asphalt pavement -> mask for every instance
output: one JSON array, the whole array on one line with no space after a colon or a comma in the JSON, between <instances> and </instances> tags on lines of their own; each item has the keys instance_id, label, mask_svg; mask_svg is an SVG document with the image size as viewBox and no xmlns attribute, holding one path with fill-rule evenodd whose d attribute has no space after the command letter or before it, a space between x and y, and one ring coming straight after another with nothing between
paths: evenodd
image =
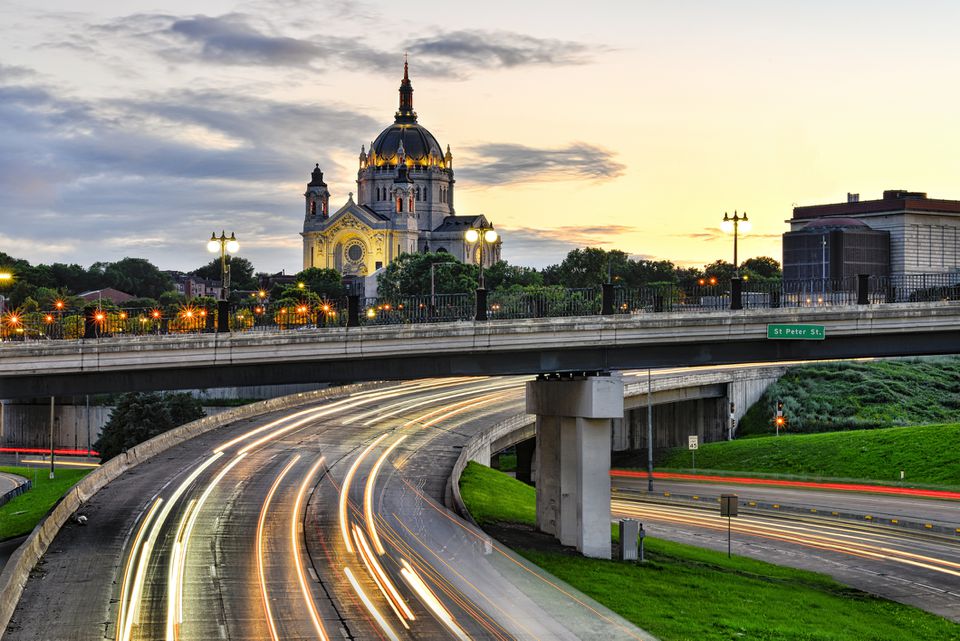
<instances>
[{"instance_id":1,"label":"asphalt pavement","mask_svg":"<svg viewBox=\"0 0 960 641\"><path fill-rule=\"evenodd\" d=\"M442 507L448 476L461 447L474 433L516 412L524 389L517 379L447 379L357 393L340 400L267 415L205 434L142 464L112 482L85 505L88 525L67 524L31 577L4 639L345 639L648 639L647 634L504 549Z\"/></svg>"}]
</instances>

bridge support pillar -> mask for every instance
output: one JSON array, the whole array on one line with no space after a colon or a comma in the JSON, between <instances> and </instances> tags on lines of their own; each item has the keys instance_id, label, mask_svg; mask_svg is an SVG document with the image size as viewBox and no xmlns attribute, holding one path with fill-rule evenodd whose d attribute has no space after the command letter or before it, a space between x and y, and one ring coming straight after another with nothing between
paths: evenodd
<instances>
[{"instance_id":1,"label":"bridge support pillar","mask_svg":"<svg viewBox=\"0 0 960 641\"><path fill-rule=\"evenodd\" d=\"M619 374L549 378L543 377L526 384L526 411L537 415L536 456L537 527L543 531L555 535L563 545L575 546L583 555L598 558L611 558L610 469L611 419L623 418L623 382Z\"/></svg>"}]
</instances>

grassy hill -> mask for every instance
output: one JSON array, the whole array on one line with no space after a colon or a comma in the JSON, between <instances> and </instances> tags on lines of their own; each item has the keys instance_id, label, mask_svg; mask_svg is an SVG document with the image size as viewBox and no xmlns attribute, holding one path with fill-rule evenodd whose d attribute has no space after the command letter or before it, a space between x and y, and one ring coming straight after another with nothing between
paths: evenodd
<instances>
[{"instance_id":1,"label":"grassy hill","mask_svg":"<svg viewBox=\"0 0 960 641\"><path fill-rule=\"evenodd\" d=\"M792 434L704 444L697 453L697 469L803 475L885 481L898 481L900 469L905 471L907 483L960 486L960 423L812 434ZM670 452L658 463L658 467L690 468L691 456L687 450L678 448Z\"/></svg>"},{"instance_id":2,"label":"grassy hill","mask_svg":"<svg viewBox=\"0 0 960 641\"><path fill-rule=\"evenodd\" d=\"M536 537L530 537L531 549L518 545L516 552L664 641L728 641L734 639L774 641L942 641L960 638L960 626L943 618L900 604L881 599L842 585L824 575L774 565L738 556L728 559L726 553L704 550L647 536L645 540L647 562L641 563L591 559L535 545ZM478 521L485 524L505 524L512 533L525 527L531 531L535 516L535 490L501 473L471 461L461 479L461 490L467 507Z\"/></svg>"},{"instance_id":3,"label":"grassy hill","mask_svg":"<svg viewBox=\"0 0 960 641\"><path fill-rule=\"evenodd\" d=\"M884 361L817 363L791 368L780 380L769 387L761 399L750 408L741 420L739 430L741 436L770 434L777 399L782 399L792 432L806 433L960 421L960 358L908 359Z\"/></svg>"}]
</instances>

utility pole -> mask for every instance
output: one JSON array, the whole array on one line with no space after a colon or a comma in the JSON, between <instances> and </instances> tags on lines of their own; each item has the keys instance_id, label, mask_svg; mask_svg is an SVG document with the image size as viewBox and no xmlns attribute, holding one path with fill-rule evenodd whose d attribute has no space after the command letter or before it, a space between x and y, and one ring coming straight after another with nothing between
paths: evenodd
<instances>
[{"instance_id":1,"label":"utility pole","mask_svg":"<svg viewBox=\"0 0 960 641\"><path fill-rule=\"evenodd\" d=\"M654 488L653 483L653 471L654 467L653 460L653 441L652 418L652 376L651 371L648 367L647 413L647 448L648 459L647 463L648 479L648 491L652 492Z\"/></svg>"},{"instance_id":2,"label":"utility pole","mask_svg":"<svg viewBox=\"0 0 960 641\"><path fill-rule=\"evenodd\" d=\"M50 413L49 417L50 427L50 464L49 479L55 479L54 462L54 430L55 396L50 396Z\"/></svg>"}]
</instances>

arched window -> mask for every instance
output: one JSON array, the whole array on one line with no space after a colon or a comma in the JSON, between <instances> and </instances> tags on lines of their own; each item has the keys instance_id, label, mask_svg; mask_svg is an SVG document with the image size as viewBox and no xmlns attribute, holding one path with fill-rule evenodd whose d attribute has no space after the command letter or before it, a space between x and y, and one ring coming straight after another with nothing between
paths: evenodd
<instances>
[{"instance_id":1,"label":"arched window","mask_svg":"<svg viewBox=\"0 0 960 641\"><path fill-rule=\"evenodd\" d=\"M396 200L396 212L400 214L403 210L403 200L401 196L398 196Z\"/></svg>"},{"instance_id":2,"label":"arched window","mask_svg":"<svg viewBox=\"0 0 960 641\"><path fill-rule=\"evenodd\" d=\"M316 202L315 200L311 200L309 204L309 211L311 216L316 215Z\"/></svg>"}]
</instances>

